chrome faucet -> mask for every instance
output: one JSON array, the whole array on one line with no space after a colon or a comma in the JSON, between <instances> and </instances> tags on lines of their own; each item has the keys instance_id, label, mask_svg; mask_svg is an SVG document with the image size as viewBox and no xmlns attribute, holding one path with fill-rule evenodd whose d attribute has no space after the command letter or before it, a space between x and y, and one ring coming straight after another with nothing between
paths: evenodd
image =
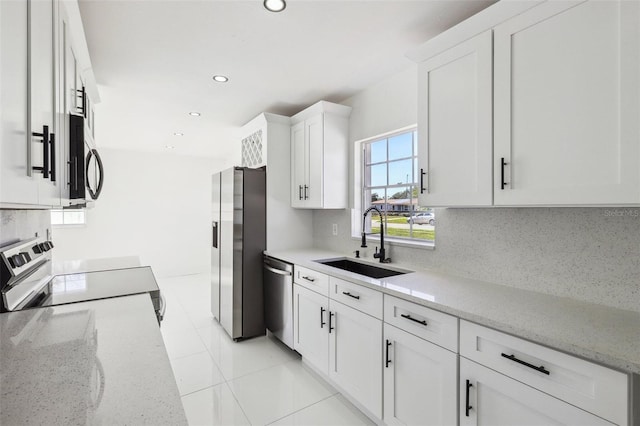
<instances>
[{"instance_id":1,"label":"chrome faucet","mask_svg":"<svg viewBox=\"0 0 640 426\"><path fill-rule=\"evenodd\" d=\"M365 211L363 215L362 232L362 238L361 247L366 249L366 236L365 227L367 214L373 210L377 212L380 218L380 250L374 253L373 257L379 259L380 263L387 263L391 261L391 259L385 257L384 238L384 230L383 217L381 212L377 207L372 206Z\"/></svg>"}]
</instances>

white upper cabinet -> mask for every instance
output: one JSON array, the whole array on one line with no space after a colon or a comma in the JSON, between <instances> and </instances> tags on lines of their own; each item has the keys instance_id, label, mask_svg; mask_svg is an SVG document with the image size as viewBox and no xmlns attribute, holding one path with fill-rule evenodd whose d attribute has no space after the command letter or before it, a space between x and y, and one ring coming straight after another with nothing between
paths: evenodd
<instances>
[{"instance_id":1,"label":"white upper cabinet","mask_svg":"<svg viewBox=\"0 0 640 426\"><path fill-rule=\"evenodd\" d=\"M298 208L323 209L341 209L347 207L348 183L348 154L347 150L348 134L348 118L352 108L345 106L322 101L291 117L291 206Z\"/></svg>"},{"instance_id":2,"label":"white upper cabinet","mask_svg":"<svg viewBox=\"0 0 640 426\"><path fill-rule=\"evenodd\" d=\"M494 205L619 205L640 204L640 1L551 1L534 8L495 27L494 44L495 94L494 99L495 128L494 151Z\"/></svg>"},{"instance_id":3,"label":"white upper cabinet","mask_svg":"<svg viewBox=\"0 0 640 426\"><path fill-rule=\"evenodd\" d=\"M0 142L0 208L52 208L67 204L68 192L68 112L78 113L68 102L77 102L74 98L79 67L84 69L86 75L92 77L78 5L76 1L44 0L0 2L1 35L0 66L1 79ZM82 48L83 66L76 63L71 44L73 38ZM93 131L93 113L89 122ZM73 22L68 18L73 10ZM66 81L73 78L72 86Z\"/></svg>"},{"instance_id":4,"label":"white upper cabinet","mask_svg":"<svg viewBox=\"0 0 640 426\"><path fill-rule=\"evenodd\" d=\"M492 34L489 30L446 51L424 62L419 65L419 121L418 126L419 147L418 151L421 189L419 195L419 204L425 206L488 206L492 204L492 175L490 167L492 156Z\"/></svg>"},{"instance_id":5,"label":"white upper cabinet","mask_svg":"<svg viewBox=\"0 0 640 426\"><path fill-rule=\"evenodd\" d=\"M499 2L426 43L411 56L419 63L419 156L422 173L420 204L428 206L595 206L640 204L640 44L640 1L559 1Z\"/></svg>"},{"instance_id":6,"label":"white upper cabinet","mask_svg":"<svg viewBox=\"0 0 640 426\"><path fill-rule=\"evenodd\" d=\"M31 163L29 157L31 140L27 119L28 97L28 7L27 1L0 1L0 158L0 204L33 205L38 204L38 193L39 177L31 173Z\"/></svg>"}]
</instances>

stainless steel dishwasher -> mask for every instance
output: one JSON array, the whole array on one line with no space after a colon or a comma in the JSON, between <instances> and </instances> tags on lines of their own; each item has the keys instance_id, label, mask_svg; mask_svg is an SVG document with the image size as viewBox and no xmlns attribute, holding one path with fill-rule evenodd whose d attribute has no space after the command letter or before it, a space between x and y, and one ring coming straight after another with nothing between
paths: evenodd
<instances>
[{"instance_id":1,"label":"stainless steel dishwasher","mask_svg":"<svg viewBox=\"0 0 640 426\"><path fill-rule=\"evenodd\" d=\"M275 336L288 346L293 349L293 265L271 257L265 256L263 265L264 269L264 279L263 283L264 293L264 311L266 328Z\"/></svg>"}]
</instances>

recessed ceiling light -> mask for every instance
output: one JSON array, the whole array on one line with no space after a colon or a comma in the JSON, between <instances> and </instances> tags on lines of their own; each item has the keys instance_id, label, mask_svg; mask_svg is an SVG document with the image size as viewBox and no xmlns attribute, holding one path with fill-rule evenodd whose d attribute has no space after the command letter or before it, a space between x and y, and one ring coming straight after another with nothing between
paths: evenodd
<instances>
[{"instance_id":1,"label":"recessed ceiling light","mask_svg":"<svg viewBox=\"0 0 640 426\"><path fill-rule=\"evenodd\" d=\"M170 145L165 145L165 149L174 149L175 147L176 146Z\"/></svg>"},{"instance_id":2,"label":"recessed ceiling light","mask_svg":"<svg viewBox=\"0 0 640 426\"><path fill-rule=\"evenodd\" d=\"M172 134L175 136L184 136L184 134L180 132L176 132Z\"/></svg>"},{"instance_id":3,"label":"recessed ceiling light","mask_svg":"<svg viewBox=\"0 0 640 426\"><path fill-rule=\"evenodd\" d=\"M197 117L201 116L201 113L193 111L194 112L189 112L189 115L192 116Z\"/></svg>"},{"instance_id":4,"label":"recessed ceiling light","mask_svg":"<svg viewBox=\"0 0 640 426\"><path fill-rule=\"evenodd\" d=\"M286 3L285 0L264 0L263 4L265 8L269 11L274 12L279 12L283 11L286 7Z\"/></svg>"},{"instance_id":5,"label":"recessed ceiling light","mask_svg":"<svg viewBox=\"0 0 640 426\"><path fill-rule=\"evenodd\" d=\"M229 80L229 78L223 75L215 75L214 77L213 75L213 80L217 82L228 82Z\"/></svg>"}]
</instances>

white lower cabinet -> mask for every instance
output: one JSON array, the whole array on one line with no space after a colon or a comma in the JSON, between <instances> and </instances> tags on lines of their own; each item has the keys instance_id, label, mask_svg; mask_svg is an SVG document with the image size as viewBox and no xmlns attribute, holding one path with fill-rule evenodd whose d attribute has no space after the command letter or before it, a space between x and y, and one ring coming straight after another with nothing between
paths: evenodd
<instances>
[{"instance_id":1,"label":"white lower cabinet","mask_svg":"<svg viewBox=\"0 0 640 426\"><path fill-rule=\"evenodd\" d=\"M353 400L357 402L374 416L382 419L382 321L294 283L294 349L302 355L306 362L325 375Z\"/></svg>"},{"instance_id":2,"label":"white lower cabinet","mask_svg":"<svg viewBox=\"0 0 640 426\"><path fill-rule=\"evenodd\" d=\"M384 328L385 361L384 376L384 422L389 425L457 425L457 354L390 325L385 323Z\"/></svg>"},{"instance_id":3,"label":"white lower cabinet","mask_svg":"<svg viewBox=\"0 0 640 426\"><path fill-rule=\"evenodd\" d=\"M324 374L328 374L329 362L329 330L328 321L329 313L328 311L329 301L328 297L322 295L307 289L297 284L294 284L294 349L299 353L311 364Z\"/></svg>"},{"instance_id":4,"label":"white lower cabinet","mask_svg":"<svg viewBox=\"0 0 640 426\"><path fill-rule=\"evenodd\" d=\"M505 426L518 425L524 426L531 425L610 425L614 424L574 406L474 362L460 357L460 426L479 425Z\"/></svg>"},{"instance_id":5,"label":"white lower cabinet","mask_svg":"<svg viewBox=\"0 0 640 426\"><path fill-rule=\"evenodd\" d=\"M330 355L329 364L329 378L352 397L378 418L382 418L382 321L364 313L330 299L330 326L329 351Z\"/></svg>"}]
</instances>

